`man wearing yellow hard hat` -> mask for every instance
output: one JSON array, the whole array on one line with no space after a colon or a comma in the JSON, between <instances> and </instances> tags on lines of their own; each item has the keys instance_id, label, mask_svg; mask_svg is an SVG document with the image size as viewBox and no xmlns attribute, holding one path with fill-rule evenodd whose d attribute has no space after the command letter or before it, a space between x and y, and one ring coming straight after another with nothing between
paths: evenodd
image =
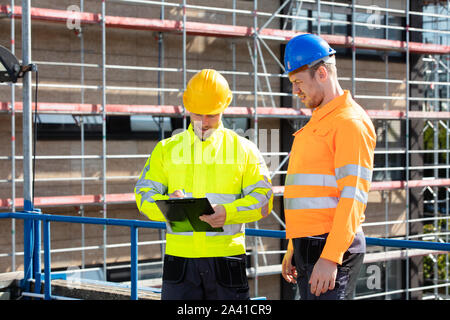
<instances>
[{"instance_id":1,"label":"man wearing yellow hard hat","mask_svg":"<svg viewBox=\"0 0 450 320\"><path fill-rule=\"evenodd\" d=\"M167 223L166 245L163 272L162 299L217 299L224 300L249 299L249 288L246 274L245 253L245 223L256 221L270 214L273 204L273 196L271 182L268 170L262 157L255 144L224 127L221 120L224 110L231 104L232 94L225 78L217 71L210 69L203 69L191 78L183 95L184 106L190 114L191 123L187 130L159 142L148 159L136 185L135 192L137 206L141 213L156 221L167 221L156 204L156 200L187 197L199 198L207 197L213 207L215 214L199 216L201 220L222 231L197 232L184 229L181 233L171 224Z\"/></svg>"}]
</instances>

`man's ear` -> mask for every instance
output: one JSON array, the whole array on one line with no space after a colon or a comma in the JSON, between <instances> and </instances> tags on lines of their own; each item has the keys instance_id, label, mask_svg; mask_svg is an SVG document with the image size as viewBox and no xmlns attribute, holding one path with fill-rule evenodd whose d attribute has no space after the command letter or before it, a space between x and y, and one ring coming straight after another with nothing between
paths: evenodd
<instances>
[{"instance_id":1,"label":"man's ear","mask_svg":"<svg viewBox=\"0 0 450 320\"><path fill-rule=\"evenodd\" d=\"M328 79L329 77L329 73L327 69L324 65L322 65L316 70L316 74L315 74L318 80L322 82Z\"/></svg>"}]
</instances>

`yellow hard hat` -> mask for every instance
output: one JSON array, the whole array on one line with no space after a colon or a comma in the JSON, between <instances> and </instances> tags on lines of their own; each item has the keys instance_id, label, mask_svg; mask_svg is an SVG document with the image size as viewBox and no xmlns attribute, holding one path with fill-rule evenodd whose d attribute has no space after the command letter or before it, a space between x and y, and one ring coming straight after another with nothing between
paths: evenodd
<instances>
[{"instance_id":1,"label":"yellow hard hat","mask_svg":"<svg viewBox=\"0 0 450 320\"><path fill-rule=\"evenodd\" d=\"M232 94L227 81L220 73L212 69L203 69L192 77L189 81L183 96L183 100L184 106L188 111L196 114L209 115L222 113L229 105L232 99Z\"/></svg>"}]
</instances>

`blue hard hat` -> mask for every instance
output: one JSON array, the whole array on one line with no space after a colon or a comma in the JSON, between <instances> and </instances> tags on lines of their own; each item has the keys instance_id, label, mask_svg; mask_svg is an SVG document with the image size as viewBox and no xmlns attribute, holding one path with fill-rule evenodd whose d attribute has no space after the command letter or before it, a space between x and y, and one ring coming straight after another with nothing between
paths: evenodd
<instances>
[{"instance_id":1,"label":"blue hard hat","mask_svg":"<svg viewBox=\"0 0 450 320\"><path fill-rule=\"evenodd\" d=\"M302 34L291 39L287 44L285 50L284 62L286 74L306 65L311 65L311 63L329 56L337 52L325 41L325 40L318 36L313 34Z\"/></svg>"}]
</instances>

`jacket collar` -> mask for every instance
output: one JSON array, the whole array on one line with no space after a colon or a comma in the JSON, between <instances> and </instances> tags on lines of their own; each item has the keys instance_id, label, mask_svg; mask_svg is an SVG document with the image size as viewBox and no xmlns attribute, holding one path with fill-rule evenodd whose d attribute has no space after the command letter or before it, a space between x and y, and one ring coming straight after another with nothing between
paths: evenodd
<instances>
[{"instance_id":1,"label":"jacket collar","mask_svg":"<svg viewBox=\"0 0 450 320\"><path fill-rule=\"evenodd\" d=\"M225 128L224 127L222 121L220 121L220 123L218 127L207 139L202 141L194 132L192 122L188 127L187 131L189 135L191 144L196 143L213 144L217 142L220 138Z\"/></svg>"},{"instance_id":2,"label":"jacket collar","mask_svg":"<svg viewBox=\"0 0 450 320\"><path fill-rule=\"evenodd\" d=\"M347 101L347 100L351 98L350 92L348 90L344 90L344 94L335 98L329 102L325 105L319 108L317 108L313 110L311 120L315 122L319 121L331 112L335 110L338 107L344 105Z\"/></svg>"},{"instance_id":3,"label":"jacket collar","mask_svg":"<svg viewBox=\"0 0 450 320\"><path fill-rule=\"evenodd\" d=\"M310 120L307 124L307 125L311 123L317 122L333 111L340 106L344 105L345 104L351 99L352 99L349 90L344 90L344 94L335 98L329 102L325 105L319 108L315 108L312 113L312 116ZM294 136L298 134L304 127L297 131L293 134Z\"/></svg>"}]
</instances>

